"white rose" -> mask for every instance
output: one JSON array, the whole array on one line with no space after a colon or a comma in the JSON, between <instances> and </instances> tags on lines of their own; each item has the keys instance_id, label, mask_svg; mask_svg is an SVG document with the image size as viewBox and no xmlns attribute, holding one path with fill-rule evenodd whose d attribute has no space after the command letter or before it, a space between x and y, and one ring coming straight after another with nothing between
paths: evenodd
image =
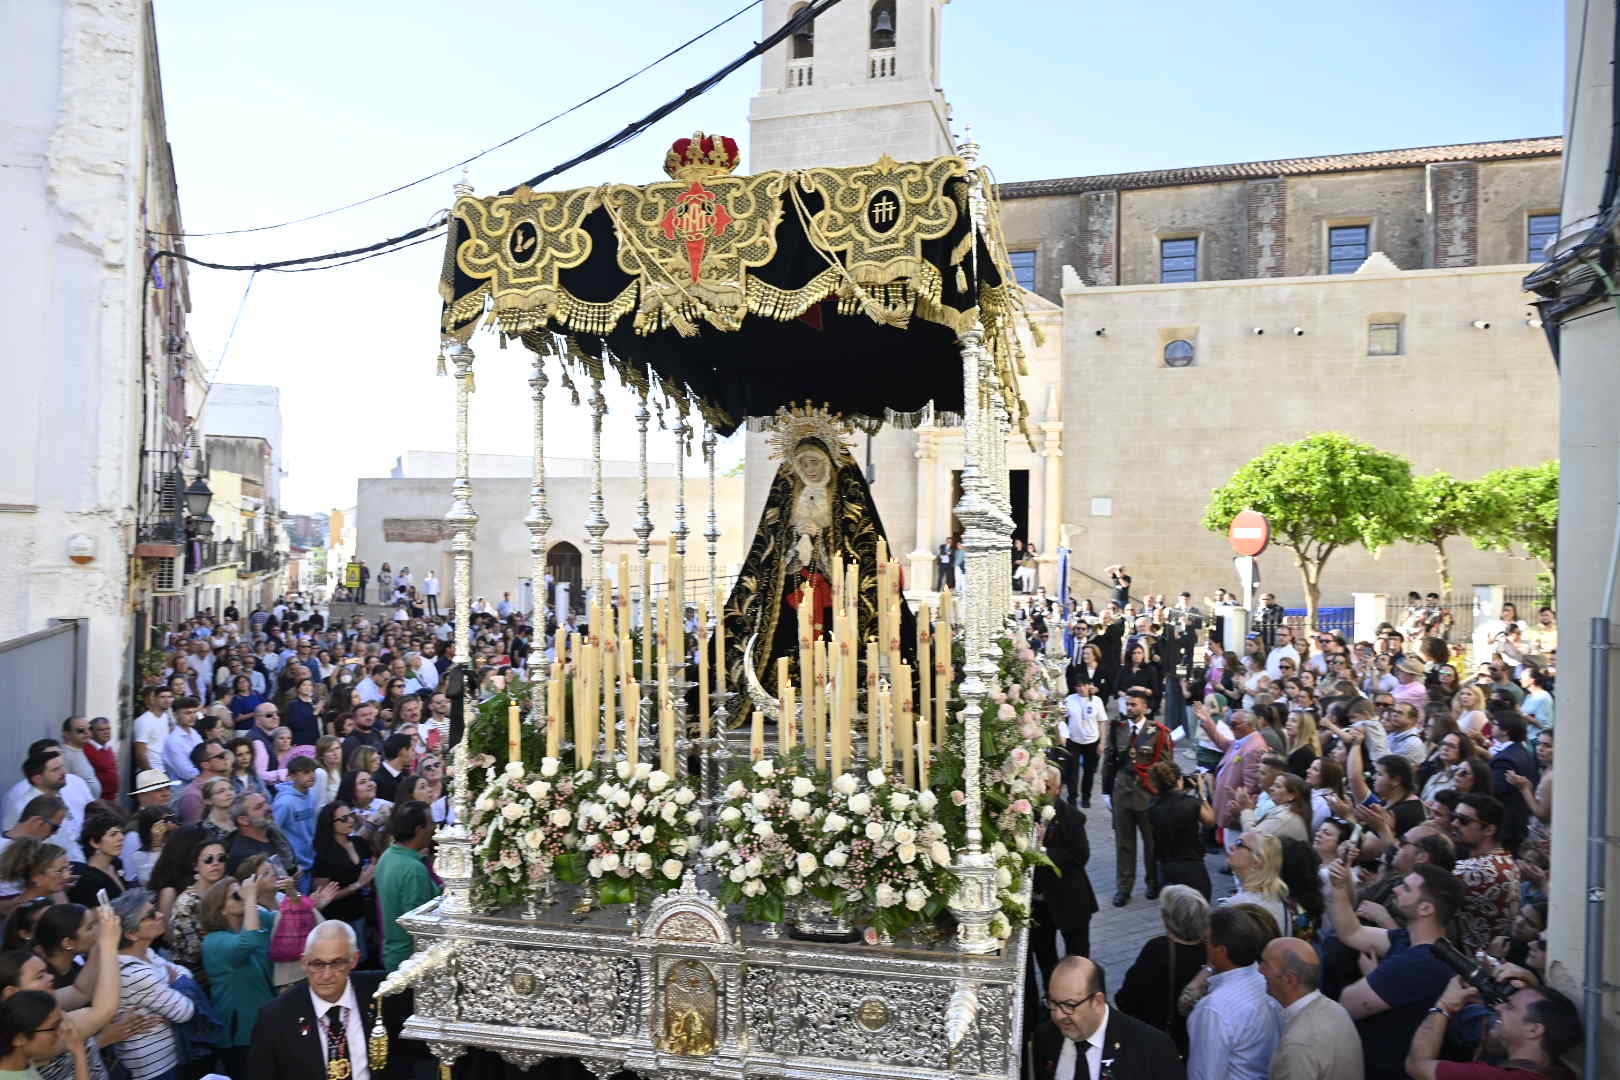
<instances>
[{"instance_id":1,"label":"white rose","mask_svg":"<svg viewBox=\"0 0 1620 1080\"><path fill-rule=\"evenodd\" d=\"M864 832L866 838L874 842L879 841L884 837L884 828L881 822L874 821L867 823Z\"/></svg>"},{"instance_id":2,"label":"white rose","mask_svg":"<svg viewBox=\"0 0 1620 1080\"><path fill-rule=\"evenodd\" d=\"M909 911L919 912L923 910L928 901L928 894L920 888L914 887L905 892L905 904Z\"/></svg>"},{"instance_id":3,"label":"white rose","mask_svg":"<svg viewBox=\"0 0 1620 1080\"><path fill-rule=\"evenodd\" d=\"M854 813L860 815L867 815L871 809L871 799L867 793L862 792L851 796L848 802L849 809Z\"/></svg>"},{"instance_id":4,"label":"white rose","mask_svg":"<svg viewBox=\"0 0 1620 1080\"><path fill-rule=\"evenodd\" d=\"M600 861L601 869L605 872L614 872L620 867L620 857L618 853L610 851L600 857Z\"/></svg>"},{"instance_id":5,"label":"white rose","mask_svg":"<svg viewBox=\"0 0 1620 1080\"><path fill-rule=\"evenodd\" d=\"M769 821L762 820L755 823L752 830L755 835L763 839L768 839L775 836L775 832L774 828Z\"/></svg>"},{"instance_id":6,"label":"white rose","mask_svg":"<svg viewBox=\"0 0 1620 1080\"><path fill-rule=\"evenodd\" d=\"M671 858L665 861L662 865L661 870L665 877L670 880L676 880L680 878L684 869L684 865L680 860Z\"/></svg>"},{"instance_id":7,"label":"white rose","mask_svg":"<svg viewBox=\"0 0 1620 1080\"><path fill-rule=\"evenodd\" d=\"M848 861L848 852L842 848L836 848L826 854L824 858L824 862L826 866L834 868L840 868L846 865Z\"/></svg>"},{"instance_id":8,"label":"white rose","mask_svg":"<svg viewBox=\"0 0 1620 1080\"><path fill-rule=\"evenodd\" d=\"M523 839L525 844L531 848L539 848L544 842L545 837L543 831L538 829L532 829L525 833Z\"/></svg>"},{"instance_id":9,"label":"white rose","mask_svg":"<svg viewBox=\"0 0 1620 1080\"><path fill-rule=\"evenodd\" d=\"M549 794L551 785L547 782L543 780L536 780L527 786L526 791L530 798L536 801L544 800Z\"/></svg>"},{"instance_id":10,"label":"white rose","mask_svg":"<svg viewBox=\"0 0 1620 1080\"><path fill-rule=\"evenodd\" d=\"M810 816L812 809L809 803L802 799L794 799L789 803L788 812L791 819L799 821L805 820Z\"/></svg>"},{"instance_id":11,"label":"white rose","mask_svg":"<svg viewBox=\"0 0 1620 1080\"><path fill-rule=\"evenodd\" d=\"M476 804L476 809L482 812L487 813L493 811L496 804L494 798L489 795L484 795L479 798Z\"/></svg>"},{"instance_id":12,"label":"white rose","mask_svg":"<svg viewBox=\"0 0 1620 1080\"><path fill-rule=\"evenodd\" d=\"M502 807L501 813L503 817L510 821L516 821L523 817L525 813L525 809L522 805L513 803Z\"/></svg>"},{"instance_id":13,"label":"white rose","mask_svg":"<svg viewBox=\"0 0 1620 1080\"><path fill-rule=\"evenodd\" d=\"M551 811L548 817L551 824L558 827L566 827L570 825L572 821L572 814L567 808L558 808Z\"/></svg>"},{"instance_id":14,"label":"white rose","mask_svg":"<svg viewBox=\"0 0 1620 1080\"><path fill-rule=\"evenodd\" d=\"M902 863L908 865L914 862L918 853L918 848L913 844L908 843L904 844L899 844L896 849L896 853Z\"/></svg>"},{"instance_id":15,"label":"white rose","mask_svg":"<svg viewBox=\"0 0 1620 1080\"><path fill-rule=\"evenodd\" d=\"M939 841L934 841L929 847L929 856L936 865L943 866L948 866L952 859L947 845Z\"/></svg>"},{"instance_id":16,"label":"white rose","mask_svg":"<svg viewBox=\"0 0 1620 1080\"><path fill-rule=\"evenodd\" d=\"M895 813L903 813L911 806L912 800L910 796L902 792L896 792L890 796L889 803L890 810Z\"/></svg>"},{"instance_id":17,"label":"white rose","mask_svg":"<svg viewBox=\"0 0 1620 1080\"><path fill-rule=\"evenodd\" d=\"M620 789L612 800L616 806L622 809L630 806L632 800L628 793Z\"/></svg>"},{"instance_id":18,"label":"white rose","mask_svg":"<svg viewBox=\"0 0 1620 1080\"><path fill-rule=\"evenodd\" d=\"M702 819L702 812L696 809L687 812L684 819L687 825L695 826L701 823Z\"/></svg>"},{"instance_id":19,"label":"white rose","mask_svg":"<svg viewBox=\"0 0 1620 1080\"><path fill-rule=\"evenodd\" d=\"M1041 820L1044 822L1049 822L1055 817L1055 807L1049 804L1043 807L1041 813Z\"/></svg>"},{"instance_id":20,"label":"white rose","mask_svg":"<svg viewBox=\"0 0 1620 1080\"><path fill-rule=\"evenodd\" d=\"M641 793L637 792L628 801L628 807L634 812L638 814L644 809L647 804L647 800Z\"/></svg>"},{"instance_id":21,"label":"white rose","mask_svg":"<svg viewBox=\"0 0 1620 1080\"><path fill-rule=\"evenodd\" d=\"M518 779L522 777L526 771L522 761L511 761L505 767L504 772L507 778Z\"/></svg>"},{"instance_id":22,"label":"white rose","mask_svg":"<svg viewBox=\"0 0 1620 1080\"><path fill-rule=\"evenodd\" d=\"M848 827L849 821L841 815L834 813L829 813L824 822L822 831L826 833L838 833L843 831Z\"/></svg>"},{"instance_id":23,"label":"white rose","mask_svg":"<svg viewBox=\"0 0 1620 1080\"><path fill-rule=\"evenodd\" d=\"M851 795L856 791L858 782L852 774L844 773L835 779L832 784L833 789L838 793L844 795Z\"/></svg>"},{"instance_id":24,"label":"white rose","mask_svg":"<svg viewBox=\"0 0 1620 1080\"><path fill-rule=\"evenodd\" d=\"M917 800L918 807L925 813L929 813L933 811L937 804L938 800L932 791L926 790L919 793Z\"/></svg>"},{"instance_id":25,"label":"white rose","mask_svg":"<svg viewBox=\"0 0 1620 1080\"><path fill-rule=\"evenodd\" d=\"M814 873L818 866L818 860L815 854L811 852L799 852L796 857L796 867L799 875L807 877Z\"/></svg>"},{"instance_id":26,"label":"white rose","mask_svg":"<svg viewBox=\"0 0 1620 1080\"><path fill-rule=\"evenodd\" d=\"M762 779L767 780L771 779L774 774L774 765L771 759L767 758L763 758L753 764L752 769L756 776Z\"/></svg>"},{"instance_id":27,"label":"white rose","mask_svg":"<svg viewBox=\"0 0 1620 1080\"><path fill-rule=\"evenodd\" d=\"M990 853L993 859L999 860L1007 856L1010 853L1004 843L997 841L990 846Z\"/></svg>"},{"instance_id":28,"label":"white rose","mask_svg":"<svg viewBox=\"0 0 1620 1080\"><path fill-rule=\"evenodd\" d=\"M751 877L757 877L763 872L763 862L758 856L748 859L745 865L748 872Z\"/></svg>"},{"instance_id":29,"label":"white rose","mask_svg":"<svg viewBox=\"0 0 1620 1080\"><path fill-rule=\"evenodd\" d=\"M1015 847L1019 852L1023 852L1027 851L1030 845L1029 838L1021 832L1015 836Z\"/></svg>"},{"instance_id":30,"label":"white rose","mask_svg":"<svg viewBox=\"0 0 1620 1080\"><path fill-rule=\"evenodd\" d=\"M615 831L611 835L612 843L616 846L622 847L628 844L631 835L627 829L620 829Z\"/></svg>"},{"instance_id":31,"label":"white rose","mask_svg":"<svg viewBox=\"0 0 1620 1080\"><path fill-rule=\"evenodd\" d=\"M556 776L559 770L560 763L557 758L547 757L542 759L541 768L541 775L549 779Z\"/></svg>"},{"instance_id":32,"label":"white rose","mask_svg":"<svg viewBox=\"0 0 1620 1080\"><path fill-rule=\"evenodd\" d=\"M620 760L615 767L616 774L620 780L628 779L631 773L631 767L628 760Z\"/></svg>"},{"instance_id":33,"label":"white rose","mask_svg":"<svg viewBox=\"0 0 1620 1080\"><path fill-rule=\"evenodd\" d=\"M597 846L601 843L601 838L599 834L592 833L584 836L581 841L582 845L587 848L593 848Z\"/></svg>"},{"instance_id":34,"label":"white rose","mask_svg":"<svg viewBox=\"0 0 1620 1080\"><path fill-rule=\"evenodd\" d=\"M648 844L652 843L656 836L656 828L652 825L646 825L641 828L639 835L640 840L644 844Z\"/></svg>"},{"instance_id":35,"label":"white rose","mask_svg":"<svg viewBox=\"0 0 1620 1080\"><path fill-rule=\"evenodd\" d=\"M587 865L588 872L591 877L600 877L603 872L600 858L592 858Z\"/></svg>"},{"instance_id":36,"label":"white rose","mask_svg":"<svg viewBox=\"0 0 1620 1080\"><path fill-rule=\"evenodd\" d=\"M644 762L639 762L635 769L635 778L639 781L646 781L650 776L653 771L653 767L650 763Z\"/></svg>"},{"instance_id":37,"label":"white rose","mask_svg":"<svg viewBox=\"0 0 1620 1080\"><path fill-rule=\"evenodd\" d=\"M650 853L644 851L635 854L635 868L638 873L645 874L649 874L653 867L653 859Z\"/></svg>"},{"instance_id":38,"label":"white rose","mask_svg":"<svg viewBox=\"0 0 1620 1080\"><path fill-rule=\"evenodd\" d=\"M754 807L759 810L764 810L770 807L773 801L774 792L769 791L760 791L754 793L751 798L751 802Z\"/></svg>"},{"instance_id":39,"label":"white rose","mask_svg":"<svg viewBox=\"0 0 1620 1080\"><path fill-rule=\"evenodd\" d=\"M674 795L674 800L679 806L684 807L689 805L694 801L696 797L693 791L687 787L682 787L677 789Z\"/></svg>"},{"instance_id":40,"label":"white rose","mask_svg":"<svg viewBox=\"0 0 1620 1080\"><path fill-rule=\"evenodd\" d=\"M794 778L792 782L792 793L795 797L802 798L806 797L814 791L815 787L814 782L803 776Z\"/></svg>"},{"instance_id":41,"label":"white rose","mask_svg":"<svg viewBox=\"0 0 1620 1080\"><path fill-rule=\"evenodd\" d=\"M897 826L894 832L894 840L900 844L908 844L913 843L916 839L916 834L914 830L906 826Z\"/></svg>"},{"instance_id":42,"label":"white rose","mask_svg":"<svg viewBox=\"0 0 1620 1080\"><path fill-rule=\"evenodd\" d=\"M936 821L928 823L924 830L924 835L931 840L940 840L945 838L945 829L943 825Z\"/></svg>"},{"instance_id":43,"label":"white rose","mask_svg":"<svg viewBox=\"0 0 1620 1080\"><path fill-rule=\"evenodd\" d=\"M712 859L727 853L730 849L730 843L725 840L718 840L704 849L705 856Z\"/></svg>"},{"instance_id":44,"label":"white rose","mask_svg":"<svg viewBox=\"0 0 1620 1080\"><path fill-rule=\"evenodd\" d=\"M652 773L647 779L647 786L650 793L657 794L665 789L670 782L670 777L660 769Z\"/></svg>"},{"instance_id":45,"label":"white rose","mask_svg":"<svg viewBox=\"0 0 1620 1080\"><path fill-rule=\"evenodd\" d=\"M675 824L680 809L672 802L665 802L662 806L658 816L668 824Z\"/></svg>"},{"instance_id":46,"label":"white rose","mask_svg":"<svg viewBox=\"0 0 1620 1080\"><path fill-rule=\"evenodd\" d=\"M720 814L720 821L724 824L733 825L742 817L741 812L736 806L728 806L723 808Z\"/></svg>"},{"instance_id":47,"label":"white rose","mask_svg":"<svg viewBox=\"0 0 1620 1080\"><path fill-rule=\"evenodd\" d=\"M887 908L895 906L901 902L902 895L886 883L878 884L876 892L876 903L879 908Z\"/></svg>"},{"instance_id":48,"label":"white rose","mask_svg":"<svg viewBox=\"0 0 1620 1080\"><path fill-rule=\"evenodd\" d=\"M740 780L735 780L726 789L724 794L727 799L735 800L743 797L747 792L746 785Z\"/></svg>"},{"instance_id":49,"label":"white rose","mask_svg":"<svg viewBox=\"0 0 1620 1080\"><path fill-rule=\"evenodd\" d=\"M886 780L885 775L881 769L875 769L867 772L867 780L870 786L875 787L882 787Z\"/></svg>"},{"instance_id":50,"label":"white rose","mask_svg":"<svg viewBox=\"0 0 1620 1080\"><path fill-rule=\"evenodd\" d=\"M746 865L736 865L729 871L728 876L729 880L734 883L740 884L744 882L748 879L748 873Z\"/></svg>"},{"instance_id":51,"label":"white rose","mask_svg":"<svg viewBox=\"0 0 1620 1080\"><path fill-rule=\"evenodd\" d=\"M687 854L691 846L688 840L684 839L679 839L671 842L670 849L673 854L683 857Z\"/></svg>"},{"instance_id":52,"label":"white rose","mask_svg":"<svg viewBox=\"0 0 1620 1080\"><path fill-rule=\"evenodd\" d=\"M1013 882L1013 878L1009 869L1003 866L997 868L996 879L998 888L1003 890L1011 888Z\"/></svg>"},{"instance_id":53,"label":"white rose","mask_svg":"<svg viewBox=\"0 0 1620 1080\"><path fill-rule=\"evenodd\" d=\"M798 877L792 876L788 876L784 882L784 893L788 896L796 896L803 892L803 886L802 882Z\"/></svg>"},{"instance_id":54,"label":"white rose","mask_svg":"<svg viewBox=\"0 0 1620 1080\"><path fill-rule=\"evenodd\" d=\"M765 884L761 881L757 879L753 879L746 882L742 887L742 891L745 896L752 897L756 897L763 894L766 890Z\"/></svg>"}]
</instances>

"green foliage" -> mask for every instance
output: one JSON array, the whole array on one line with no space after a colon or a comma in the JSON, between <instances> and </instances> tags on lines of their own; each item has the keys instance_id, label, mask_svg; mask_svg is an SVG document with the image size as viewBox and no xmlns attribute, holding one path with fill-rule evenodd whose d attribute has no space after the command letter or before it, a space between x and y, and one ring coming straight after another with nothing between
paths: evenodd
<instances>
[{"instance_id":1,"label":"green foliage","mask_svg":"<svg viewBox=\"0 0 1620 1080\"><path fill-rule=\"evenodd\" d=\"M1436 549L1442 591L1450 591L1451 583L1444 545L1449 539L1467 535L1473 530L1481 514L1481 503L1477 484L1456 479L1443 470L1413 478L1411 516L1402 537L1412 542L1431 546Z\"/></svg>"},{"instance_id":2,"label":"green foliage","mask_svg":"<svg viewBox=\"0 0 1620 1080\"><path fill-rule=\"evenodd\" d=\"M1467 535L1482 549L1511 552L1517 544L1532 558L1540 560L1555 577L1559 495L1560 462L1554 459L1535 466L1500 469L1487 474L1476 482L1480 510Z\"/></svg>"},{"instance_id":3,"label":"green foliage","mask_svg":"<svg viewBox=\"0 0 1620 1080\"><path fill-rule=\"evenodd\" d=\"M1409 534L1412 528L1413 482L1409 463L1403 458L1356 441L1338 432L1317 433L1295 442L1273 445L1236 471L1224 485L1213 492L1202 524L1213 532L1225 532L1238 512L1251 508L1268 516L1274 541L1292 550L1306 588L1308 618L1315 618L1321 569L1336 549L1357 543L1374 552Z\"/></svg>"}]
</instances>

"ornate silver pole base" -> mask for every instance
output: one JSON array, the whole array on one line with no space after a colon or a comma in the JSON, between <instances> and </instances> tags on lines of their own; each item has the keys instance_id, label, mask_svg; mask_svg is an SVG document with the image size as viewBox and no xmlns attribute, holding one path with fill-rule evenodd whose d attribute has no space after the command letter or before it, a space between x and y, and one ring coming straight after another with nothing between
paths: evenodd
<instances>
[{"instance_id":1,"label":"ornate silver pole base","mask_svg":"<svg viewBox=\"0 0 1620 1080\"><path fill-rule=\"evenodd\" d=\"M996 899L996 873L993 857L986 852L962 852L954 869L959 879L959 885L950 902L950 909L957 922L956 949L967 954L989 954L999 950L1002 944L991 931L991 924L998 910Z\"/></svg>"}]
</instances>

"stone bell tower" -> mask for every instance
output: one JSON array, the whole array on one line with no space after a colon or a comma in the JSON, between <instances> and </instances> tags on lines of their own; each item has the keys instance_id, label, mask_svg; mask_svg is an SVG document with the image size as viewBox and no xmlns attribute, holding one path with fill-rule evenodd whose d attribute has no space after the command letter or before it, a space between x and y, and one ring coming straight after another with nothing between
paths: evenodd
<instances>
[{"instance_id":1,"label":"stone bell tower","mask_svg":"<svg viewBox=\"0 0 1620 1080\"><path fill-rule=\"evenodd\" d=\"M762 86L751 101L748 172L869 164L885 154L899 161L928 160L954 152L947 104L940 83L940 46L944 0L843 0L814 23L813 32L796 36L762 57ZM871 461L874 496L893 551L901 555L915 546L916 433L885 428L870 440L857 435L850 448L859 462ZM745 527L751 531L759 519L775 468L764 435L748 434L745 461ZM804 5L803 0L765 0L765 33L773 32ZM814 398L813 387L801 396Z\"/></svg>"},{"instance_id":2,"label":"stone bell tower","mask_svg":"<svg viewBox=\"0 0 1620 1080\"><path fill-rule=\"evenodd\" d=\"M940 46L944 0L844 0L815 21L812 32L797 35L762 58L762 85L750 104L749 172L817 166L848 166L870 163L886 153L896 160L928 160L954 151L948 124L949 111L940 82ZM771 33L805 5L803 0L765 0L764 32Z\"/></svg>"}]
</instances>

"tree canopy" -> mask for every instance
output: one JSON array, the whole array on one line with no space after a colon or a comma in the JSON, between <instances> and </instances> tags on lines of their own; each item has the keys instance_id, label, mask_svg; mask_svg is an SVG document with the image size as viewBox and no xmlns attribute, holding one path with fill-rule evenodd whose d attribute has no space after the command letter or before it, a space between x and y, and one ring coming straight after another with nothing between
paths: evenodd
<instances>
[{"instance_id":1,"label":"tree canopy","mask_svg":"<svg viewBox=\"0 0 1620 1080\"><path fill-rule=\"evenodd\" d=\"M1468 534L1478 547L1512 553L1517 545L1530 557L1539 561L1556 577L1557 533L1559 506L1559 461L1554 459L1535 466L1500 469L1489 473L1476 482L1478 509Z\"/></svg>"}]
</instances>

